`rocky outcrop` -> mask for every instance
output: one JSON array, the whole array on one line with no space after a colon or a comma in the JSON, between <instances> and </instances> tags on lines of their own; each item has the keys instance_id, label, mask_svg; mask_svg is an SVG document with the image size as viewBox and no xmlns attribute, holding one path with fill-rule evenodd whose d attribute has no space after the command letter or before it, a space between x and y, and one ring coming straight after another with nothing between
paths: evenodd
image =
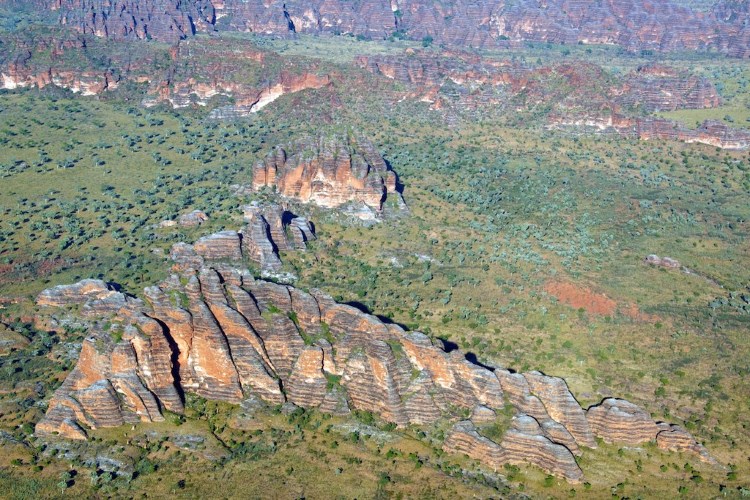
<instances>
[{"instance_id":1,"label":"rocky outcrop","mask_svg":"<svg viewBox=\"0 0 750 500\"><path fill-rule=\"evenodd\" d=\"M308 293L290 286L257 279L236 264L211 260L210 255L233 255L229 252L211 250L210 242L217 242L218 248L237 248L238 238L223 237L204 240L203 259L183 245L171 253L182 261L168 279L144 290L145 301L129 298L101 283L76 285L48 290L38 296L49 305L82 304L89 309L90 336L83 343L79 362L50 400L47 413L35 428L38 436L56 434L73 439L86 439L88 429L162 420L162 409L182 413L184 393L237 404L249 401L308 408L343 416L354 410L369 411L400 427L429 424L471 413L473 420L456 423L443 444L446 451L466 454L497 470L506 464L531 464L571 482L581 482L584 476L575 459L583 447L596 447L594 435L613 442L636 444L655 439L660 447L698 454L703 460L711 457L683 428L654 423L643 410L625 401L608 399L584 412L563 380L537 372L519 373L474 364L458 350L446 353L442 344L419 332L408 332L348 305L340 304L316 289ZM508 429L500 439L483 436L481 425L493 426L506 417L511 406L516 411ZM121 305L117 308L95 307L102 299ZM99 297L99 293L122 295L122 301ZM49 301L59 295L66 300Z\"/></svg>"},{"instance_id":2,"label":"rocky outcrop","mask_svg":"<svg viewBox=\"0 0 750 500\"><path fill-rule=\"evenodd\" d=\"M395 175L371 143L363 138L334 136L303 140L287 150L281 146L277 148L253 168L253 189L257 190L266 187L274 187L281 195L307 203L311 203L327 208L336 208L346 204L363 205L370 210L356 213L374 217L382 213L384 202L389 195L401 200L401 196L396 190Z\"/></svg>"},{"instance_id":3,"label":"rocky outcrop","mask_svg":"<svg viewBox=\"0 0 750 500\"><path fill-rule=\"evenodd\" d=\"M312 224L305 218L296 216L276 205L261 205L254 203L243 208L246 225L241 232L227 230L201 237L192 245L178 243L171 248L170 256L175 264L173 268L178 271L198 269L207 261L217 265L221 262L240 262L246 259L258 265L263 276L292 279L292 276L281 273L282 264L278 251L306 250L308 242L316 239ZM66 293L64 287L43 292L50 296L39 297L40 304L58 305L53 297ZM81 294L75 300L86 303L86 298ZM82 282L73 287L85 286ZM72 297L76 297L76 293L69 293Z\"/></svg>"},{"instance_id":4,"label":"rocky outcrop","mask_svg":"<svg viewBox=\"0 0 750 500\"><path fill-rule=\"evenodd\" d=\"M323 369L324 351L318 346L308 346L302 350L297 359L291 372L287 386L287 396L290 401L304 408L312 408L320 406L326 395L327 382Z\"/></svg>"},{"instance_id":5,"label":"rocky outcrop","mask_svg":"<svg viewBox=\"0 0 750 500\"><path fill-rule=\"evenodd\" d=\"M306 218L298 217L276 205L261 206L256 203L243 207L246 225L242 234L242 250L245 257L258 265L265 276L278 276L282 265L279 255L279 251L305 250L308 242L315 239L314 231L311 223Z\"/></svg>"},{"instance_id":6,"label":"rocky outcrop","mask_svg":"<svg viewBox=\"0 0 750 500\"><path fill-rule=\"evenodd\" d=\"M89 279L85 279L75 284L69 285L62 285L42 291L36 298L37 304L43 306L59 307L77 305L82 305L86 303L104 299L118 294L107 284L103 280Z\"/></svg>"},{"instance_id":7,"label":"rocky outcrop","mask_svg":"<svg viewBox=\"0 0 750 500\"><path fill-rule=\"evenodd\" d=\"M656 437L657 446L664 450L682 452L686 452L698 456L700 460L706 463L714 465L718 463L715 458L710 455L703 445L697 442L693 436L683 428L677 425L661 422L657 424L659 431Z\"/></svg>"},{"instance_id":8,"label":"rocky outcrop","mask_svg":"<svg viewBox=\"0 0 750 500\"><path fill-rule=\"evenodd\" d=\"M481 435L471 421L462 421L455 425L444 442L443 450L453 453L462 453L487 465L497 471L507 464L533 464L546 472L563 478L572 483L581 483L584 476L573 455L566 447L555 443L545 436L536 420L528 415L520 414L513 418L511 427L506 433L501 443L498 444Z\"/></svg>"},{"instance_id":9,"label":"rocky outcrop","mask_svg":"<svg viewBox=\"0 0 750 500\"><path fill-rule=\"evenodd\" d=\"M639 107L647 112L670 111L681 109L695 109L714 108L721 105L721 100L716 89L712 83L705 78L678 72L669 67L653 64L638 68L636 71L625 77L622 86L612 90L615 95L614 102L621 106L634 108Z\"/></svg>"},{"instance_id":10,"label":"rocky outcrop","mask_svg":"<svg viewBox=\"0 0 750 500\"><path fill-rule=\"evenodd\" d=\"M114 1L88 0L56 0L49 3L50 9L58 11L61 24L73 27L80 32L117 40L128 39L153 39L165 42L173 42L201 31L208 31L216 21L216 13L211 1L207 0L176 1L140 0L118 0Z\"/></svg>"},{"instance_id":11,"label":"rocky outcrop","mask_svg":"<svg viewBox=\"0 0 750 500\"><path fill-rule=\"evenodd\" d=\"M503 464L508 463L520 464L531 463L550 473L564 478L573 483L581 482L583 478L583 473L577 464L573 455L568 448L551 440L546 434L536 419L528 415L520 414L513 417L511 427L505 435L501 443L502 453L500 458Z\"/></svg>"},{"instance_id":12,"label":"rocky outcrop","mask_svg":"<svg viewBox=\"0 0 750 500\"><path fill-rule=\"evenodd\" d=\"M613 134L637 138L644 140L671 140L684 142L705 144L723 149L738 150L745 150L750 148L750 130L729 127L721 122L706 120L697 129L690 129L681 123L669 120L656 118L634 118L610 111L598 114L573 115L569 114L561 115L553 114L548 117L547 128L553 129L574 130L578 133L588 131L601 134Z\"/></svg>"},{"instance_id":13,"label":"rocky outcrop","mask_svg":"<svg viewBox=\"0 0 750 500\"><path fill-rule=\"evenodd\" d=\"M217 233L201 238L194 243L193 247L196 253L205 259L212 260L223 260L238 261L242 260L242 254L239 234L234 231L222 231Z\"/></svg>"},{"instance_id":14,"label":"rocky outcrop","mask_svg":"<svg viewBox=\"0 0 750 500\"><path fill-rule=\"evenodd\" d=\"M200 210L194 210L190 212L180 215L177 220L177 224L183 227L193 227L201 225L209 219L208 215L204 212Z\"/></svg>"},{"instance_id":15,"label":"rocky outcrop","mask_svg":"<svg viewBox=\"0 0 750 500\"><path fill-rule=\"evenodd\" d=\"M593 432L607 443L618 442L633 445L644 443L655 439L659 431L656 424L643 409L625 400L612 398L607 398L598 405L590 407L586 412L586 416Z\"/></svg>"},{"instance_id":16,"label":"rocky outcrop","mask_svg":"<svg viewBox=\"0 0 750 500\"><path fill-rule=\"evenodd\" d=\"M644 262L650 265L663 267L671 269L679 269L681 266L680 262L670 257L660 257L654 254L650 254L644 258Z\"/></svg>"},{"instance_id":17,"label":"rocky outcrop","mask_svg":"<svg viewBox=\"0 0 750 500\"><path fill-rule=\"evenodd\" d=\"M741 3L723 0L708 12L694 11L673 1L662 2L657 7L643 0L607 1L593 4L568 0L501 2L454 0L438 3L426 0L381 2L373 0L350 2L343 0L230 0L146 1L118 0L110 3L97 0L33 0L59 13L60 23L71 26L81 32L114 39L151 39L170 42L198 33L222 29L290 36L300 33L325 33L359 35L367 38L384 39L395 34L418 40L428 36L440 43L452 45L516 47L525 41L619 45L630 51L712 50L738 57L748 57L748 13Z\"/></svg>"}]
</instances>

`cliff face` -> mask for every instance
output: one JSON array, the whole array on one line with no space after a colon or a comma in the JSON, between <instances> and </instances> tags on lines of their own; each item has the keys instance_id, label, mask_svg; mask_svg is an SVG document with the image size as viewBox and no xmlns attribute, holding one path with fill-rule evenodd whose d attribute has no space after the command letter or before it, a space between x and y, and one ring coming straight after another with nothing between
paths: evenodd
<instances>
[{"instance_id":1,"label":"cliff face","mask_svg":"<svg viewBox=\"0 0 750 500\"><path fill-rule=\"evenodd\" d=\"M266 187L274 187L281 195L327 208L335 208L347 204L361 204L364 209L355 213L363 219L373 219L382 212L383 204L388 196L396 197L402 206L401 194L396 191L396 174L391 170L372 144L364 138L334 136L303 140L287 150L283 147L278 147L253 168L253 189L257 190Z\"/></svg>"},{"instance_id":2,"label":"cliff face","mask_svg":"<svg viewBox=\"0 0 750 500\"><path fill-rule=\"evenodd\" d=\"M472 414L472 420L457 422L443 444L446 451L466 454L497 470L505 464L530 463L572 482L581 482L584 476L575 459L583 447L596 447L595 435L609 442L636 444L655 440L660 447L698 454L704 461L712 458L683 428L654 423L643 410L623 400L608 400L587 410L582 409L562 379L535 372L519 373L472 364L460 351L447 352L423 333L406 331L348 305L339 304L317 289L308 293L296 288L257 279L231 260L238 244L233 236L222 234L203 243L224 260L182 259L175 264L176 273L158 285L144 289L144 301L128 297L95 280L48 290L39 295L38 303L46 307L84 303L90 328L77 365L50 401L46 416L36 426L38 435L58 434L69 439L87 439L87 429L163 420L162 409L182 413L184 392L237 404L252 396L273 405L288 401L303 407L344 416L354 409L370 411L399 426L430 424L442 418L455 419L460 409ZM497 442L483 435L483 429L508 402L516 414L508 431ZM184 245L172 254L185 257Z\"/></svg>"},{"instance_id":3,"label":"cliff face","mask_svg":"<svg viewBox=\"0 0 750 500\"><path fill-rule=\"evenodd\" d=\"M484 59L474 54L452 51L436 55L429 52L410 51L402 56L361 56L356 59L356 64L374 74L412 85L414 89L410 97L431 102L443 99L447 88L459 88L459 102L465 106L508 105L518 101L521 95L525 106L543 105L555 109L605 109L613 106L639 109L646 112L711 108L721 105L721 100L715 87L709 80L660 65L648 65L616 79L595 65L583 62L557 64L541 67L526 66L515 62ZM481 87L493 91L489 93L472 90Z\"/></svg>"},{"instance_id":4,"label":"cliff face","mask_svg":"<svg viewBox=\"0 0 750 500\"><path fill-rule=\"evenodd\" d=\"M298 217L276 205L260 205L256 203L243 207L246 226L239 232L230 230L218 232L198 239L193 245L182 243L173 246L170 256L174 263L173 270L180 271L199 268L206 262L247 260L258 266L263 277L289 279L294 277L281 272L282 263L280 259L279 251L305 250L308 242L315 239L313 226L306 218ZM71 300L86 301L87 296L76 296L72 290L76 290L87 284L86 290L93 287L97 296L106 293L99 290L103 283L96 280L84 280L78 284L59 287L43 292L39 297L39 303L43 305L69 305ZM90 285L90 281L98 286Z\"/></svg>"},{"instance_id":5,"label":"cliff face","mask_svg":"<svg viewBox=\"0 0 750 500\"><path fill-rule=\"evenodd\" d=\"M39 5L59 12L59 21L82 32L115 39L152 39L169 42L201 32L218 30L247 31L280 35L299 33L326 33L359 35L370 38L384 39L396 33L418 40L430 35L436 42L453 45L486 46L516 45L524 41L567 43L615 44L630 50L712 50L738 57L750 56L750 30L747 26L748 13L746 5L728 0L720 0L710 12L697 12L670 0L656 4L641 0L589 2L568 0L501 2L454 0L435 2L424 0L407 0L350 2L343 0L187 0L105 1L97 0L32 0Z\"/></svg>"},{"instance_id":6,"label":"cliff face","mask_svg":"<svg viewBox=\"0 0 750 500\"><path fill-rule=\"evenodd\" d=\"M691 130L681 123L669 120L656 118L634 118L625 116L618 113L605 113L600 114L569 115L555 114L548 116L547 127L553 129L571 129L578 132L593 131L597 133L615 134L647 140L674 140L689 143L701 143L724 149L743 150L750 148L750 131L743 129L731 128L721 122L706 119L699 127Z\"/></svg>"},{"instance_id":7,"label":"cliff face","mask_svg":"<svg viewBox=\"0 0 750 500\"><path fill-rule=\"evenodd\" d=\"M71 26L83 33L90 33L97 36L115 39L152 39L165 42L172 42L194 34L199 31L208 31L216 22L215 8L210 0L192 0L183 2L179 0L117 0L113 1L97 0L54 0L48 3L49 8L58 12L61 24Z\"/></svg>"}]
</instances>

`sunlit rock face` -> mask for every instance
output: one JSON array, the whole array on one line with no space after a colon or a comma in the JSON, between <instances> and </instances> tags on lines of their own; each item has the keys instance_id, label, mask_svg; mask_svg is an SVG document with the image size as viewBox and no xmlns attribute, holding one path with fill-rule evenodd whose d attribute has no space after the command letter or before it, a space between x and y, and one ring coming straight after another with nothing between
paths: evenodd
<instances>
[{"instance_id":1,"label":"sunlit rock face","mask_svg":"<svg viewBox=\"0 0 750 500\"><path fill-rule=\"evenodd\" d=\"M362 204L371 210L364 212L376 217L382 210L387 196L396 197L402 203L401 196L396 189L396 175L388 166L371 142L361 137L332 136L301 140L290 148L278 147L253 168L253 189L258 190L269 186L283 196L327 208L337 208L347 204Z\"/></svg>"},{"instance_id":2,"label":"sunlit rock face","mask_svg":"<svg viewBox=\"0 0 750 500\"><path fill-rule=\"evenodd\" d=\"M338 303L319 290L305 290L256 278L233 259L243 248L238 233L227 232L203 239L194 245L176 244L174 274L159 284L143 289L143 300L124 295L103 282L88 280L43 291L37 301L43 312L58 312L61 307L88 312L80 319L90 326L76 366L50 400L46 414L36 427L37 436L57 435L71 439L87 439L89 429L163 420L163 409L181 414L185 393L196 394L207 399L239 404L249 398L272 405L290 402L301 407L343 416L354 410L369 411L398 426L433 424L442 418L455 421L442 446L448 452L466 454L497 470L508 464L531 464L575 484L585 479L575 457L585 448L596 447L595 436L611 442L635 445L654 440L660 448L696 454L701 460L712 461L706 450L683 428L655 422L640 408L624 400L608 399L584 411L562 379L537 372L521 373L474 364L471 357L457 350L448 352L424 333L407 331L351 306ZM273 207L246 207L248 222L263 218L268 236L272 234ZM491 439L482 432L500 418L510 418L504 435ZM458 420L470 414L471 420Z\"/></svg>"},{"instance_id":3,"label":"sunlit rock face","mask_svg":"<svg viewBox=\"0 0 750 500\"><path fill-rule=\"evenodd\" d=\"M343 0L147 0L143 1L125 0L32 0L40 5L56 12L60 23L74 28L81 32L114 39L151 39L170 43L200 33L220 30L241 31L289 36L299 33L351 34L376 39L384 39L396 33L418 40L428 36L438 43L479 47L517 45L525 41L619 45L631 51L713 50L737 57L750 56L750 33L747 3L721 0L709 12L696 12L673 1L655 3L637 0L591 2L578 0L523 0L515 2L402 0L389 2L370 0L355 2Z\"/></svg>"}]
</instances>

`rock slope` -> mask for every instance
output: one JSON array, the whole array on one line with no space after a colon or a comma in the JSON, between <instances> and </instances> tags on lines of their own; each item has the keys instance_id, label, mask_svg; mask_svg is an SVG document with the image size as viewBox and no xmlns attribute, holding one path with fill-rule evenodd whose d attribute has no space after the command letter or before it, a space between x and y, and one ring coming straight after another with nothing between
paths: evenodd
<instances>
[{"instance_id":1,"label":"rock slope","mask_svg":"<svg viewBox=\"0 0 750 500\"><path fill-rule=\"evenodd\" d=\"M630 51L648 50L653 51L694 50L716 51L737 57L747 57L750 53L747 2L721 0L708 12L694 11L673 0L656 3L640 0L607 0L594 3L578 0L522 0L511 2L452 0L437 2L422 0L361 1L331 0L114 0L27 0L58 13L60 23L73 27L79 31L113 39L150 39L171 42L199 33L218 30L241 31L291 36L297 33L325 33L358 35L366 38L383 39L395 35L420 40L429 37L438 43L475 46L516 46L525 41L618 45Z\"/></svg>"},{"instance_id":2,"label":"rock slope","mask_svg":"<svg viewBox=\"0 0 750 500\"><path fill-rule=\"evenodd\" d=\"M707 462L711 457L683 428L653 422L643 410L626 401L609 399L587 410L582 409L562 379L537 372L519 373L476 365L459 351L447 352L424 333L406 331L348 305L340 304L318 290L305 291L256 278L238 265L196 258L182 258L170 278L143 291L144 300L127 297L98 283L86 282L43 292L37 301L48 308L82 303L89 311L90 328L77 365L51 399L45 416L36 426L37 435L58 435L72 439L87 439L88 429L163 420L162 409L182 413L185 392L238 405L250 397L273 405L286 402L343 416L353 410L368 410L399 426L431 424L444 417L457 421L444 441L445 451L466 454L497 470L505 464L529 463L574 483L585 478L575 459L583 447L595 448L597 436L609 442L636 444L654 440L662 448L694 453ZM502 438L494 440L483 434L485 426L510 407L515 414ZM228 249L215 252L230 257L238 244L236 238L222 235L205 243ZM473 420L458 421L458 414L473 414ZM184 257L184 248L171 253ZM110 293L120 294L120 300L112 300Z\"/></svg>"},{"instance_id":3,"label":"rock slope","mask_svg":"<svg viewBox=\"0 0 750 500\"><path fill-rule=\"evenodd\" d=\"M243 208L246 225L240 232L227 230L201 237L192 245L181 243L173 246L170 254L175 270L196 268L207 262L225 261L236 262L247 260L258 266L262 276L288 279L294 277L281 273L280 251L305 250L308 242L316 238L312 224L306 218L296 216L276 205L262 205L255 203ZM65 305L71 300L58 293L58 289L66 290L71 287L81 287L84 282L78 284L59 287L43 292L38 300L45 305ZM100 289L103 284L94 280L86 280L86 284L94 290L90 293L104 293ZM86 301L79 297L78 301Z\"/></svg>"},{"instance_id":4,"label":"rock slope","mask_svg":"<svg viewBox=\"0 0 750 500\"><path fill-rule=\"evenodd\" d=\"M395 197L400 207L404 207L402 198L397 189L397 178L371 142L361 137L335 135L331 137L322 136L315 139L303 139L288 150L279 146L262 161L254 165L252 186L255 191L265 187L273 187L283 196L327 208L336 208L347 204L362 207L354 213L364 219L373 219L381 214L387 197Z\"/></svg>"}]
</instances>

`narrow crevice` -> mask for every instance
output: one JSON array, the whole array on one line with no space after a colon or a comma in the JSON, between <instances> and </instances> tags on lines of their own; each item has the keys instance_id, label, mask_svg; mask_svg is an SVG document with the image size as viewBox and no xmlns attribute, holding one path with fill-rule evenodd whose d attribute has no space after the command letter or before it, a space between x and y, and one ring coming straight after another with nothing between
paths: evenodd
<instances>
[{"instance_id":1,"label":"narrow crevice","mask_svg":"<svg viewBox=\"0 0 750 500\"><path fill-rule=\"evenodd\" d=\"M185 404L185 395L180 374L179 351L179 347L172 336L168 325L157 317L146 315L151 319L155 321L161 328L165 338L169 346L170 350L171 372L174 383L173 384L182 403Z\"/></svg>"},{"instance_id":2,"label":"narrow crevice","mask_svg":"<svg viewBox=\"0 0 750 500\"><path fill-rule=\"evenodd\" d=\"M287 9L286 4L283 4L283 13L285 18L287 22L288 30L292 32L292 33L296 33L296 28Z\"/></svg>"}]
</instances>

